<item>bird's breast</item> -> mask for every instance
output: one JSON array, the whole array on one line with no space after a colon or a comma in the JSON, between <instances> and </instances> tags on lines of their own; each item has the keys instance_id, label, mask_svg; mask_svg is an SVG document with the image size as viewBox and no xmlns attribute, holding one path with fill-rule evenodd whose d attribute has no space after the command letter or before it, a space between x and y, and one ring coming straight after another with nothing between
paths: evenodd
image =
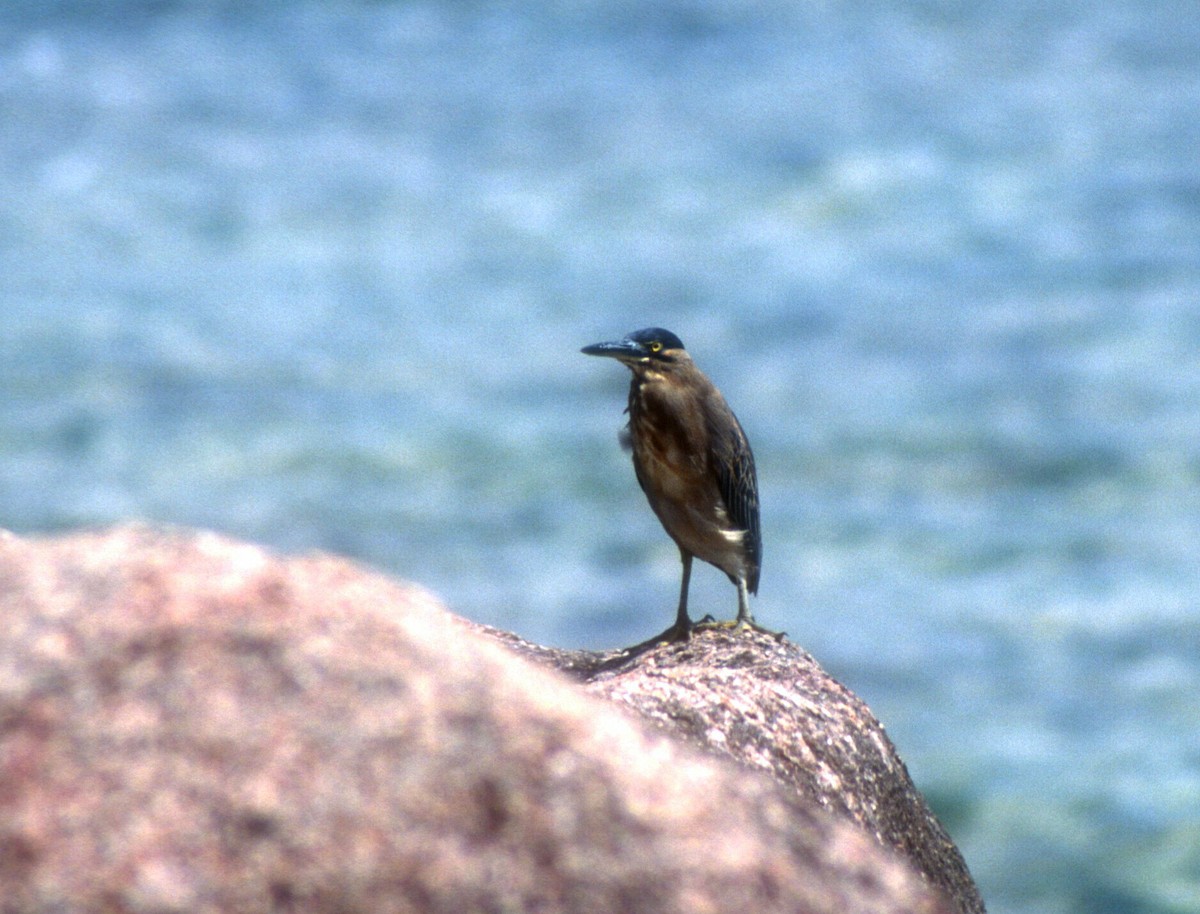
<instances>
[{"instance_id":1,"label":"bird's breast","mask_svg":"<svg viewBox=\"0 0 1200 914\"><path fill-rule=\"evenodd\" d=\"M651 437L642 441L642 447L635 449L634 454L641 464L642 475L651 488L673 499L681 500L687 497L694 475L687 459L681 448L661 438Z\"/></svg>"},{"instance_id":2,"label":"bird's breast","mask_svg":"<svg viewBox=\"0 0 1200 914\"><path fill-rule=\"evenodd\" d=\"M630 432L635 460L639 463L644 484L669 497L682 498L695 495L695 488L707 479L705 454L701 443L693 440L695 434L689 434L687 416L655 396L643 386L638 395L638 401L631 411L631 425Z\"/></svg>"}]
</instances>

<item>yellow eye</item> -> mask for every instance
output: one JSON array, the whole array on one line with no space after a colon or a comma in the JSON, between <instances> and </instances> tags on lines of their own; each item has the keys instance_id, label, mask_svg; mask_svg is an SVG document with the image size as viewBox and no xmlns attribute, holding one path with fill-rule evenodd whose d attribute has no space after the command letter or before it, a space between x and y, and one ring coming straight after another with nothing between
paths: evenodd
<instances>
[{"instance_id":1,"label":"yellow eye","mask_svg":"<svg viewBox=\"0 0 1200 914\"><path fill-rule=\"evenodd\" d=\"M663 345L660 341L654 341L649 344L649 348L652 353L657 353L663 349Z\"/></svg>"}]
</instances>

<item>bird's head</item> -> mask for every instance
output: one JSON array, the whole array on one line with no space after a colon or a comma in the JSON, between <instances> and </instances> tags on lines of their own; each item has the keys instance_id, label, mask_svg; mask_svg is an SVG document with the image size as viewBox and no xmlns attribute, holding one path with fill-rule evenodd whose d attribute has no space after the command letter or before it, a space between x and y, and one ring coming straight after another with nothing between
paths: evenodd
<instances>
[{"instance_id":1,"label":"bird's head","mask_svg":"<svg viewBox=\"0 0 1200 914\"><path fill-rule=\"evenodd\" d=\"M619 360L636 372L639 368L666 371L681 361L690 359L680 339L674 334L662 328L646 328L629 334L619 341L598 343L584 347L581 352L589 355L609 357Z\"/></svg>"}]
</instances>

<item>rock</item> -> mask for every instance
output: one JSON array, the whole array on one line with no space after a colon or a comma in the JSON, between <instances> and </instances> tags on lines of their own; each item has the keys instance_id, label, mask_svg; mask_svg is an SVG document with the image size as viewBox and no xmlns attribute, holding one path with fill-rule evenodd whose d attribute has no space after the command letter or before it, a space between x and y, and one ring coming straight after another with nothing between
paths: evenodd
<instances>
[{"instance_id":1,"label":"rock","mask_svg":"<svg viewBox=\"0 0 1200 914\"><path fill-rule=\"evenodd\" d=\"M854 822L905 859L964 914L982 914L985 905L961 855L916 788L882 725L859 698L827 674L809 654L792 643L755 632L697 631L687 643L645 645L630 652L596 652L553 649L531 644L509 633L471 623L474 628L536 662L561 671L586 684L590 692L629 707L669 732L709 751L765 773L828 810Z\"/></svg>"},{"instance_id":2,"label":"rock","mask_svg":"<svg viewBox=\"0 0 1200 914\"><path fill-rule=\"evenodd\" d=\"M132 527L49 540L0 539L0 893L4 911L371 912L951 912L951 906L865 831L824 811L794 788L665 735L552 671L541 669L466 629L426 594L330 557L285 558L211 534Z\"/></svg>"}]
</instances>

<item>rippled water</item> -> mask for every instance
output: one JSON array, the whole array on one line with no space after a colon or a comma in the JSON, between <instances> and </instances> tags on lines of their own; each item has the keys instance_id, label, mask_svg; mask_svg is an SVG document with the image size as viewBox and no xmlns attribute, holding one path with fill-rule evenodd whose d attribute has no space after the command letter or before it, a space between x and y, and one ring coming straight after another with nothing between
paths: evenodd
<instances>
[{"instance_id":1,"label":"rippled water","mask_svg":"<svg viewBox=\"0 0 1200 914\"><path fill-rule=\"evenodd\" d=\"M766 555L757 615L788 632L874 707L963 850L993 912L1200 911L1200 497L1200 22L1191 3L761 3L573 4L79 2L7 2L0 13L0 526L40 532L140 518L211 527L292 550L331 549L434 587L461 613L552 643L605 647L642 639L672 619L678 556L645 505L617 441L628 373L578 354L578 347L649 324L672 328L725 392L756 446ZM707 566L694 575L694 610L732 615L734 590Z\"/></svg>"}]
</instances>

